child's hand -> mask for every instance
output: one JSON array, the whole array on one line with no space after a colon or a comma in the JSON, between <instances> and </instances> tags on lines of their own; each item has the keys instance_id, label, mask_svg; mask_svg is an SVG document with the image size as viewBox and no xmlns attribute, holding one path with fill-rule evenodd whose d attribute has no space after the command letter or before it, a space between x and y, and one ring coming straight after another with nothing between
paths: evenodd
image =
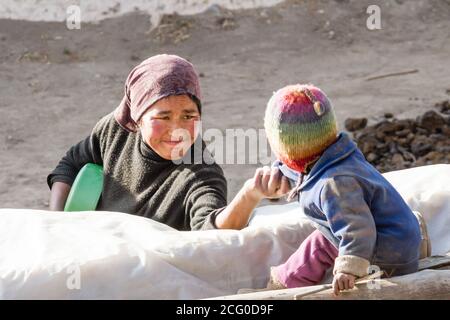
<instances>
[{"instance_id":1,"label":"child's hand","mask_svg":"<svg viewBox=\"0 0 450 320\"><path fill-rule=\"evenodd\" d=\"M334 275L332 286L333 286L334 294L339 296L339 292L343 290L348 290L353 288L355 283L356 277L356 276L349 274L343 273L339 273L339 272Z\"/></svg>"},{"instance_id":2,"label":"child's hand","mask_svg":"<svg viewBox=\"0 0 450 320\"><path fill-rule=\"evenodd\" d=\"M288 178L283 175L278 168L271 168L267 166L263 166L265 167L256 169L254 177L246 182L246 187L248 192L254 197L259 200L266 198L272 199L275 198L279 198L287 194L290 190L290 186Z\"/></svg>"}]
</instances>

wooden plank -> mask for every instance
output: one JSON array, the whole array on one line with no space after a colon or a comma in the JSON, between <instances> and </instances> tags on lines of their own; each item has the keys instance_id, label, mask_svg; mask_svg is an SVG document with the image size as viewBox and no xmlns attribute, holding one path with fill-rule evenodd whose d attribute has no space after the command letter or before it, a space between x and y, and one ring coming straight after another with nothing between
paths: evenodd
<instances>
[{"instance_id":1,"label":"wooden plank","mask_svg":"<svg viewBox=\"0 0 450 320\"><path fill-rule=\"evenodd\" d=\"M338 297L334 296L333 291L328 285L323 285L307 287L265 291L243 294L224 296L212 298L214 300L270 300L274 299L291 300L295 298L303 300L308 299L317 299L321 300L326 299L344 300L363 299L450 299L450 270L424 270L419 272L403 276L384 279L372 280L356 285L356 288L343 292Z\"/></svg>"},{"instance_id":2,"label":"wooden plank","mask_svg":"<svg viewBox=\"0 0 450 320\"><path fill-rule=\"evenodd\" d=\"M338 296L334 296L331 290L320 292L316 294L312 294L302 298L303 300L307 299L322 300L359 300L363 299L378 300L386 299L391 300L404 300L427 299L450 299L450 270L424 270L419 272L403 276L377 280L372 281L371 286L364 285L356 287L356 289L343 292ZM373 285L378 285L375 289Z\"/></svg>"},{"instance_id":3,"label":"wooden plank","mask_svg":"<svg viewBox=\"0 0 450 320\"><path fill-rule=\"evenodd\" d=\"M429 269L438 269L443 267L450 266L450 254L442 256L433 256L419 260L419 272L420 270Z\"/></svg>"}]
</instances>

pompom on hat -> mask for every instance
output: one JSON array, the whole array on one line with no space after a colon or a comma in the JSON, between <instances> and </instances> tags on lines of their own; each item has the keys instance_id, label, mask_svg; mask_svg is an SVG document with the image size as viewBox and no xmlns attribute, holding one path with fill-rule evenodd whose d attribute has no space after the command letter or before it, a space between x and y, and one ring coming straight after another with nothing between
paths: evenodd
<instances>
[{"instance_id":1,"label":"pompom on hat","mask_svg":"<svg viewBox=\"0 0 450 320\"><path fill-rule=\"evenodd\" d=\"M293 170L304 173L308 165L316 161L321 155L326 148L336 141L338 132L337 123L332 104L323 91L316 87L310 84L298 84L294 85L289 85L276 91L268 102L265 114L264 124L267 137L273 151L281 162Z\"/></svg>"},{"instance_id":2,"label":"pompom on hat","mask_svg":"<svg viewBox=\"0 0 450 320\"><path fill-rule=\"evenodd\" d=\"M133 132L137 131L138 127L137 123L145 112L156 102L161 99L173 95L181 95L185 94L190 96L198 106L201 113L201 96L199 78L192 64L186 60L176 55L160 54L149 58L143 61L132 70L128 76L125 83L124 97L114 113L115 119L122 127L128 131Z\"/></svg>"}]
</instances>

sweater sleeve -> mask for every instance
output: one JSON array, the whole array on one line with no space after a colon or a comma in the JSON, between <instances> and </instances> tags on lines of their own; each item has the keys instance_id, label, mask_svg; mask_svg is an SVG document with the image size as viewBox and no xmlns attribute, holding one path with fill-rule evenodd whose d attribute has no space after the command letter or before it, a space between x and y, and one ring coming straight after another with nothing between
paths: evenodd
<instances>
[{"instance_id":1,"label":"sweater sleeve","mask_svg":"<svg viewBox=\"0 0 450 320\"><path fill-rule=\"evenodd\" d=\"M191 230L200 230L217 229L215 222L216 216L227 206L227 183L222 170L217 164L213 164L195 173L195 182L192 186L187 198L186 211L190 218L190 226Z\"/></svg>"},{"instance_id":2,"label":"sweater sleeve","mask_svg":"<svg viewBox=\"0 0 450 320\"><path fill-rule=\"evenodd\" d=\"M101 133L101 128L103 123L102 118L97 124L92 131L90 135L73 146L66 153L59 162L55 169L47 176L47 183L50 189L51 189L54 182L63 182L72 185L78 173L85 164L89 163L93 163L101 165L103 164L100 139Z\"/></svg>"},{"instance_id":3,"label":"sweater sleeve","mask_svg":"<svg viewBox=\"0 0 450 320\"><path fill-rule=\"evenodd\" d=\"M359 183L354 177L344 176L337 176L327 180L322 188L320 196L321 208L325 215L330 226L331 231L339 240L339 255L335 262L334 273L339 272L349 273L358 276L362 276L366 274L369 263L374 251L377 237L376 228L373 216L364 196L364 191Z\"/></svg>"}]
</instances>

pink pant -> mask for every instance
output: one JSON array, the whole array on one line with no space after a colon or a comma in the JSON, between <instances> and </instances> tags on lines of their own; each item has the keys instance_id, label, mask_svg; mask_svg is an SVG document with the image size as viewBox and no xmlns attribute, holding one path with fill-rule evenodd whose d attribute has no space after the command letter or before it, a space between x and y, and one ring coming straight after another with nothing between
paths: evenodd
<instances>
[{"instance_id":1,"label":"pink pant","mask_svg":"<svg viewBox=\"0 0 450 320\"><path fill-rule=\"evenodd\" d=\"M309 286L318 284L323 278L327 270L334 265L334 261L338 255L338 251L330 241L326 239L320 231L316 230L304 240L297 251L291 255L285 263L275 267L274 271L278 281L279 281L288 288Z\"/></svg>"}]
</instances>

